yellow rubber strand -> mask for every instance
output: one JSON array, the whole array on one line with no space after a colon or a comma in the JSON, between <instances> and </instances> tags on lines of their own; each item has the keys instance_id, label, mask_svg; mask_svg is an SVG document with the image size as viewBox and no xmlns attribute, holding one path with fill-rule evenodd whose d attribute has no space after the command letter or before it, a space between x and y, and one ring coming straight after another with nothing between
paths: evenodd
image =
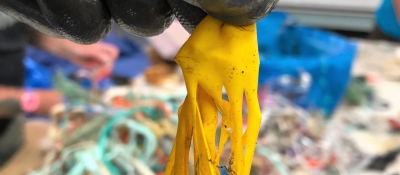
<instances>
[{"instance_id":1,"label":"yellow rubber strand","mask_svg":"<svg viewBox=\"0 0 400 175\"><path fill-rule=\"evenodd\" d=\"M193 139L195 156L194 164L200 166L195 169L197 175L210 175L219 174L216 167L223 148L229 135L231 147L231 159L227 165L230 175L245 175L249 174L261 120L261 115L257 98L257 85L259 62L256 31L256 25L240 26L226 24L208 15L196 28L188 40L176 55L175 60L181 68L185 79L188 95L180 109L178 131L173 150L171 154L175 159L169 159L166 175L187 175L188 170L189 154L192 139ZM216 118L217 108L222 112L223 122L227 127L221 131L221 137L217 152L215 146ZM244 93L249 112L248 126L244 136L243 134L242 106ZM229 106L222 98L222 86L226 89L229 100Z\"/></svg>"},{"instance_id":2,"label":"yellow rubber strand","mask_svg":"<svg viewBox=\"0 0 400 175\"><path fill-rule=\"evenodd\" d=\"M218 145L218 150L216 155L214 158L215 163L218 165L219 165L221 155L230 136L231 127L233 126L232 122L233 120L231 117L230 119L228 113L222 113L222 119L221 126L220 137ZM222 111L229 111L230 109L229 102L225 101L223 101L223 107L221 108L225 109Z\"/></svg>"}]
</instances>

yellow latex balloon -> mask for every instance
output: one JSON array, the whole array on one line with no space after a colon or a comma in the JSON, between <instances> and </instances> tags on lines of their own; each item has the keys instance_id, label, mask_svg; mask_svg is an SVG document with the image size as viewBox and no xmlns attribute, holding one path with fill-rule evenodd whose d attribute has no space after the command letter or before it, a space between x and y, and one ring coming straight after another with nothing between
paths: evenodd
<instances>
[{"instance_id":1,"label":"yellow latex balloon","mask_svg":"<svg viewBox=\"0 0 400 175\"><path fill-rule=\"evenodd\" d=\"M228 138L230 138L231 150L231 157L228 165L224 165L232 175L249 175L261 121L261 115L257 95L257 89L259 62L256 31L256 25L244 26L237 26L224 23L208 15L196 28L188 40L179 51L175 58L183 72L188 93L187 97L179 110L179 119L177 136L165 171L165 175L188 175L189 151L193 140L194 154L194 160L192 160L196 174L201 175L220 175L218 168L220 156ZM248 107L248 127L243 135L242 106L244 96ZM217 149L215 141L218 116L218 111L222 112L222 124L220 140ZM222 100L222 87L226 88L229 102Z\"/></svg>"}]
</instances>

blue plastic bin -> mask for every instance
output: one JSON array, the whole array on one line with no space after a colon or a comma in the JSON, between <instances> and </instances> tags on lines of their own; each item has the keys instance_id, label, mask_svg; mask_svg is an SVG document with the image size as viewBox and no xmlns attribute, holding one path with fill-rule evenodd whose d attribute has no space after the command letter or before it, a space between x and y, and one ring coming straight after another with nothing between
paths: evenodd
<instances>
[{"instance_id":1,"label":"blue plastic bin","mask_svg":"<svg viewBox=\"0 0 400 175\"><path fill-rule=\"evenodd\" d=\"M312 84L307 94L303 97L292 101L296 104L306 109L315 108L320 109L327 117L331 114L337 106L343 96L350 78L352 63L356 55L357 49L356 43L350 41L336 34L300 25L287 13L274 11L264 19L257 23L258 39L261 62L260 67L259 81L260 85L278 77L284 75L298 76L298 70L301 69L309 73L312 78Z\"/></svg>"}]
</instances>

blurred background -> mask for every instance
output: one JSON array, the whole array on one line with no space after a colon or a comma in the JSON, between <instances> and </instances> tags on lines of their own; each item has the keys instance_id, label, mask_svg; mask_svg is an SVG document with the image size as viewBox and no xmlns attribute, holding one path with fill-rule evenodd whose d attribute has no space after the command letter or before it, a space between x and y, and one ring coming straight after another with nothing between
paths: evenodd
<instances>
[{"instance_id":1,"label":"blurred background","mask_svg":"<svg viewBox=\"0 0 400 175\"><path fill-rule=\"evenodd\" d=\"M189 35L176 20L161 36L143 38L128 34L115 25L109 35L103 41L90 45L81 45L42 34L0 12L0 175L95 174L118 174L161 175L165 169L165 165L172 147L177 127L177 112L187 93L182 73L173 58ZM259 175L400 175L400 0L281 0L269 16L257 23L258 43L261 62L259 77L259 97L263 118L251 174ZM227 147L221 162L229 162L229 147ZM227 168L221 168L221 175L229 174ZM244 120L248 116L244 110Z\"/></svg>"}]
</instances>

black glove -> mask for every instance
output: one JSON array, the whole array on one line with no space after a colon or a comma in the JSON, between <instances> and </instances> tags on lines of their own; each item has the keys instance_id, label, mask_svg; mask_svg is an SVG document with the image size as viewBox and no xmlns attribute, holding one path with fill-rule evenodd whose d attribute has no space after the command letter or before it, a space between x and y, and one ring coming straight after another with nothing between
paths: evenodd
<instances>
[{"instance_id":1,"label":"black glove","mask_svg":"<svg viewBox=\"0 0 400 175\"><path fill-rule=\"evenodd\" d=\"M171 0L0 0L0 10L22 22L32 26L42 32L52 36L66 38L76 43L87 44L95 43L105 37L111 29L112 19L123 29L132 34L144 37L154 36L160 34L171 25L175 14L179 21L190 34L204 17L208 14L224 22L239 25L246 25L253 24L267 15L275 6L278 0Z\"/></svg>"}]
</instances>

